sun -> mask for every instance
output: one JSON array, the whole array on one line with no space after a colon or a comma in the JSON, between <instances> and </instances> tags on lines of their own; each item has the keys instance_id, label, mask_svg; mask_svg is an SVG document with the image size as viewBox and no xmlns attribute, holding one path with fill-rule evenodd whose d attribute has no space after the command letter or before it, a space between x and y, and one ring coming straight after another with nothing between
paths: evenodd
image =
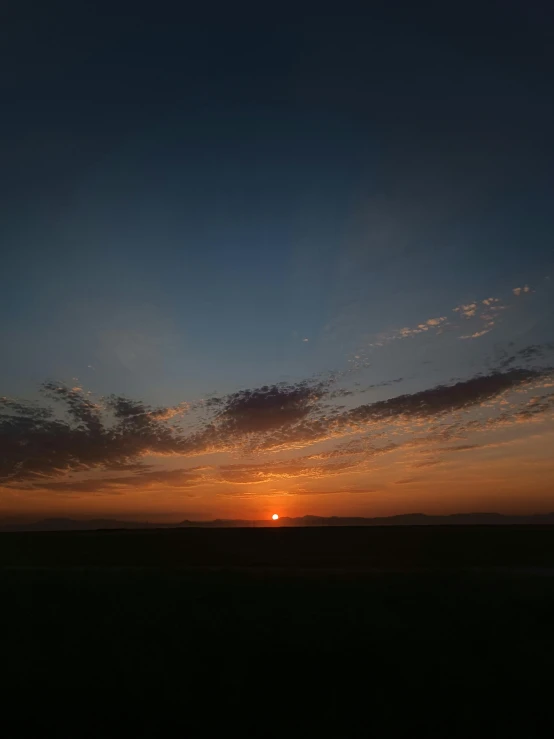
<instances>
[{"instance_id":1,"label":"sun","mask_svg":"<svg viewBox=\"0 0 554 739\"><path fill-rule=\"evenodd\" d=\"M272 519L275 521L279 519L279 515L275 513L272 515Z\"/></svg>"}]
</instances>

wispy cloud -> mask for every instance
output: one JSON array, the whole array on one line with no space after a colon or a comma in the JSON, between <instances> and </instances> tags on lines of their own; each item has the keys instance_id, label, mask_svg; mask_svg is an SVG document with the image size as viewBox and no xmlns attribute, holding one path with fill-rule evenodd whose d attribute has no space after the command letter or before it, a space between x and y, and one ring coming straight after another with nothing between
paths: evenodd
<instances>
[{"instance_id":1,"label":"wispy cloud","mask_svg":"<svg viewBox=\"0 0 554 739\"><path fill-rule=\"evenodd\" d=\"M477 331L472 334L468 335L462 335L460 338L464 340L471 339L479 338L487 334L491 329L492 328L487 328L480 331Z\"/></svg>"},{"instance_id":2,"label":"wispy cloud","mask_svg":"<svg viewBox=\"0 0 554 739\"><path fill-rule=\"evenodd\" d=\"M422 323L421 323L414 327L405 327L399 330L392 338L406 338L437 329L447 323L447 318L444 316L431 318Z\"/></svg>"},{"instance_id":3,"label":"wispy cloud","mask_svg":"<svg viewBox=\"0 0 554 739\"><path fill-rule=\"evenodd\" d=\"M44 490L61 493L65 492L86 493L116 493L139 489L143 490L152 488L167 487L172 487L180 489L196 486L200 483L209 480L209 468L203 467L195 467L186 469L166 470L158 470L152 471L139 469L132 475L88 478L83 480L44 481L35 479L35 484Z\"/></svg>"},{"instance_id":4,"label":"wispy cloud","mask_svg":"<svg viewBox=\"0 0 554 739\"><path fill-rule=\"evenodd\" d=\"M531 292L531 288L527 285L522 286L524 287L519 287L513 288L512 293L516 296L518 296Z\"/></svg>"},{"instance_id":5,"label":"wispy cloud","mask_svg":"<svg viewBox=\"0 0 554 739\"><path fill-rule=\"evenodd\" d=\"M466 303L462 303L449 310L460 320L454 319L450 320L447 315L441 315L423 320L419 323L376 335L365 347L359 348L349 361L352 369L360 369L370 365L369 353L385 346L395 341L423 336L439 336L445 333L452 334L458 331L462 331L458 338L462 340L478 339L488 334L501 322L503 313L508 310L511 306L498 297L490 296L485 298L471 300ZM521 288L515 288L512 292L517 296L524 293L532 291L527 285Z\"/></svg>"},{"instance_id":6,"label":"wispy cloud","mask_svg":"<svg viewBox=\"0 0 554 739\"><path fill-rule=\"evenodd\" d=\"M551 356L554 364L554 342L544 342L546 343L529 345L518 350L510 352L502 351L498 363L498 367L503 370L514 365L527 365L530 361L544 360Z\"/></svg>"},{"instance_id":7,"label":"wispy cloud","mask_svg":"<svg viewBox=\"0 0 554 739\"><path fill-rule=\"evenodd\" d=\"M507 308L498 297L491 297L466 305L459 306L453 310L459 313L464 319L469 320L477 321L479 327L474 331L468 334L463 334L459 338L463 340L476 339L486 335L493 329L497 322L500 313Z\"/></svg>"},{"instance_id":8,"label":"wispy cloud","mask_svg":"<svg viewBox=\"0 0 554 739\"><path fill-rule=\"evenodd\" d=\"M459 313L460 316L466 319L472 318L476 315L478 308L478 304L475 302L472 303L460 305L452 309L454 313L455 312Z\"/></svg>"}]
</instances>

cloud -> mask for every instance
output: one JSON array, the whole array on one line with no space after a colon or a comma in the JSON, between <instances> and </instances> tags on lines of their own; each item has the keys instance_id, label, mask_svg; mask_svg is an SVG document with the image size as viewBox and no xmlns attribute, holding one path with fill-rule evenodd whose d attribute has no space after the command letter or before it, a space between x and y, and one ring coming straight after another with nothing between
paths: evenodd
<instances>
[{"instance_id":1,"label":"cloud","mask_svg":"<svg viewBox=\"0 0 554 739\"><path fill-rule=\"evenodd\" d=\"M463 412L500 399L508 391L526 387L533 380L542 376L540 371L520 369L515 369L504 372L495 371L487 375L481 375L449 385L440 385L412 394L397 396L386 400L360 405L351 409L319 407L311 414L291 425L249 438L249 451L280 451L300 449L317 442L335 439L369 430L390 436L394 433L406 432L408 424L420 424L428 420L441 420L444 416L457 412Z\"/></svg>"},{"instance_id":2,"label":"cloud","mask_svg":"<svg viewBox=\"0 0 554 739\"><path fill-rule=\"evenodd\" d=\"M394 379L382 381L383 382L376 383L369 385L361 390L359 392L365 392L369 390L382 387L386 387L403 382L404 378L400 377Z\"/></svg>"},{"instance_id":3,"label":"cloud","mask_svg":"<svg viewBox=\"0 0 554 739\"><path fill-rule=\"evenodd\" d=\"M533 370L513 369L506 372L494 372L488 375L479 375L467 380L450 385L439 385L432 388L408 395L404 395L367 405L360 406L349 412L349 417L355 421L378 420L400 416L421 417L436 416L472 406L491 399L508 390L519 386L539 376L539 373Z\"/></svg>"},{"instance_id":4,"label":"cloud","mask_svg":"<svg viewBox=\"0 0 554 739\"><path fill-rule=\"evenodd\" d=\"M424 460L420 462L416 462L411 465L415 469L420 469L427 468L439 465L441 463L440 459L433 459L429 460Z\"/></svg>"},{"instance_id":5,"label":"cloud","mask_svg":"<svg viewBox=\"0 0 554 739\"><path fill-rule=\"evenodd\" d=\"M458 312L463 318L467 319L471 318L475 316L479 305L475 302L471 302L473 303L459 305L451 310L454 312Z\"/></svg>"},{"instance_id":6,"label":"cloud","mask_svg":"<svg viewBox=\"0 0 554 739\"><path fill-rule=\"evenodd\" d=\"M376 340L368 344L369 349L380 348L394 341L414 337L421 334L440 334L450 325L446 316L439 316L427 319L414 326L407 326L389 333L385 333L377 335ZM368 358L364 355L366 348L359 348L357 351L349 360L352 369L357 369L369 366Z\"/></svg>"},{"instance_id":7,"label":"cloud","mask_svg":"<svg viewBox=\"0 0 554 739\"><path fill-rule=\"evenodd\" d=\"M436 329L446 324L448 319L444 316L431 318L421 323L414 327L405 327L401 329L392 336L391 339L398 338L406 338L427 332L432 329Z\"/></svg>"},{"instance_id":8,"label":"cloud","mask_svg":"<svg viewBox=\"0 0 554 739\"><path fill-rule=\"evenodd\" d=\"M500 299L496 297L489 297L480 301L458 306L453 310L466 320L474 319L481 321L481 326L469 334L463 334L458 338L466 340L479 338L487 334L492 330L500 316L500 312L506 310L507 306L503 305ZM485 306L484 312L478 313L482 305Z\"/></svg>"},{"instance_id":9,"label":"cloud","mask_svg":"<svg viewBox=\"0 0 554 739\"><path fill-rule=\"evenodd\" d=\"M311 383L306 381L293 385L280 384L249 390L242 390L222 398L213 399L212 404L219 408L214 419L215 423L224 426L227 432L244 433L259 433L292 425L305 418L317 407L319 403L329 392L330 382Z\"/></svg>"},{"instance_id":10,"label":"cloud","mask_svg":"<svg viewBox=\"0 0 554 739\"><path fill-rule=\"evenodd\" d=\"M313 479L339 474L355 466L356 462L337 462L320 465L308 465L297 462L278 462L262 464L245 464L223 465L219 467L219 476L222 481L233 483L248 484L288 479L299 477L309 477Z\"/></svg>"},{"instance_id":11,"label":"cloud","mask_svg":"<svg viewBox=\"0 0 554 739\"><path fill-rule=\"evenodd\" d=\"M124 476L117 476L96 478L81 480L74 480L46 482L39 482L38 486L42 489L57 492L96 493L121 491L128 489L158 487L168 487L183 488L197 485L206 480L205 467L195 467L186 469L146 471L138 470L136 474Z\"/></svg>"},{"instance_id":12,"label":"cloud","mask_svg":"<svg viewBox=\"0 0 554 739\"><path fill-rule=\"evenodd\" d=\"M524 364L530 360L543 359L554 352L554 342L545 342L545 343L529 345L518 350L509 355L505 353L499 365L500 369L505 369L515 364L523 362Z\"/></svg>"},{"instance_id":13,"label":"cloud","mask_svg":"<svg viewBox=\"0 0 554 739\"><path fill-rule=\"evenodd\" d=\"M470 335L464 335L459 338L462 339L466 339L464 340L470 339L479 338L488 333L491 329L492 328L488 328L480 331L478 331Z\"/></svg>"},{"instance_id":14,"label":"cloud","mask_svg":"<svg viewBox=\"0 0 554 739\"><path fill-rule=\"evenodd\" d=\"M478 301L474 301L456 306L451 310L465 320L480 320L481 326L470 333L464 334L459 338L465 340L479 338L489 333L495 325L500 316L500 312L508 309L498 297L488 297ZM446 327L454 328L445 316L434 317L414 326L406 326L388 335L379 335L379 341L369 345L373 347L382 346L393 340L413 337L427 332L431 329L435 329L437 334L441 334ZM529 287L524 288L517 288L516 290L529 292ZM360 359L360 353L355 358ZM484 305L484 312L480 313L482 309ZM513 291L516 295L520 293Z\"/></svg>"},{"instance_id":15,"label":"cloud","mask_svg":"<svg viewBox=\"0 0 554 739\"><path fill-rule=\"evenodd\" d=\"M0 398L0 481L17 481L41 476L62 475L70 471L88 470L97 468L114 469L127 469L147 453L169 454L178 452L180 448L178 432L167 423L168 409L152 409L143 403L118 396L111 396L102 402L94 402L89 395L59 383L47 382L41 388L43 395L65 409L65 416L51 407L44 407L37 404L19 402L6 398Z\"/></svg>"},{"instance_id":16,"label":"cloud","mask_svg":"<svg viewBox=\"0 0 554 739\"><path fill-rule=\"evenodd\" d=\"M477 339L486 335L500 322L503 312L509 309L510 305L505 305L499 297L490 296L482 299L460 304L451 309L462 320L461 324L449 321L447 316L439 316L427 319L417 324L400 328L389 332L376 335L375 340L370 342L363 347L359 347L349 360L352 369L358 369L369 366L369 353L374 350L386 346L392 342L403 339L413 338L419 335L436 336L459 329L467 321L473 322L471 329L468 333L467 328L459 338L463 340ZM530 286L526 285L511 291L517 296L523 293L531 292Z\"/></svg>"},{"instance_id":17,"label":"cloud","mask_svg":"<svg viewBox=\"0 0 554 739\"><path fill-rule=\"evenodd\" d=\"M489 297L479 301L475 301L465 304L461 304L453 308L452 312L456 313L465 320L480 319L484 324L481 328L469 334L465 334L459 338L466 339L478 338L489 332L495 324L499 312L507 309L498 297ZM409 338L434 330L439 335L448 327L452 327L446 316L438 316L426 320L414 326L406 326L387 335L379 335L378 340L370 345L370 347L381 347L395 340ZM479 315L479 310L485 305L485 312ZM355 359L360 360L362 354L356 354Z\"/></svg>"},{"instance_id":18,"label":"cloud","mask_svg":"<svg viewBox=\"0 0 554 739\"><path fill-rule=\"evenodd\" d=\"M378 492L379 488L374 487L366 488L341 487L336 489L332 489L316 490L303 488L290 490L287 494L292 495L298 495L302 496L307 495L326 495L349 494L366 494Z\"/></svg>"},{"instance_id":19,"label":"cloud","mask_svg":"<svg viewBox=\"0 0 554 739\"><path fill-rule=\"evenodd\" d=\"M439 325L447 320L445 316L441 317L433 318L427 320L426 323L429 326L436 327L434 326L439 326Z\"/></svg>"},{"instance_id":20,"label":"cloud","mask_svg":"<svg viewBox=\"0 0 554 739\"><path fill-rule=\"evenodd\" d=\"M502 304L501 300L496 297L489 297L482 300L460 305L454 308L453 311L458 313L464 320L478 319L481 323L481 327L468 334L463 334L458 338L466 340L479 338L489 333L495 325L501 311L506 310L506 306ZM485 305L485 312L479 313L480 307Z\"/></svg>"},{"instance_id":21,"label":"cloud","mask_svg":"<svg viewBox=\"0 0 554 739\"><path fill-rule=\"evenodd\" d=\"M32 487L61 492L124 491L131 488L186 487L208 483L249 484L306 477L317 479L367 469L369 464L378 464L381 456L397 452L427 453L441 443L459 441L472 431L534 421L553 409L554 398L544 391L553 384L552 369L513 367L349 408L335 403L342 393L333 386L335 379L263 386L209 399L200 406L205 417L198 419L187 403L164 408L151 408L145 402L112 395L97 400L80 388L49 382L41 387L47 405L0 397L0 483L22 489ZM171 456L186 458L213 452L256 454L256 462L173 470L156 470L144 464L145 458ZM290 454L320 442L339 444L287 460L259 456L284 452ZM537 345L518 351L521 357L533 358L540 353ZM438 463L427 459L422 464Z\"/></svg>"}]
</instances>

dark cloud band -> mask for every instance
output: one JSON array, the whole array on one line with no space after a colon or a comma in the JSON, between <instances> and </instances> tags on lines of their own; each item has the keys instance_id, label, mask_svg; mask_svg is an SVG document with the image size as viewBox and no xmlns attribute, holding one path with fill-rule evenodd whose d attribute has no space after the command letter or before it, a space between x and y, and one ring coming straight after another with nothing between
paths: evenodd
<instances>
[{"instance_id":1,"label":"dark cloud band","mask_svg":"<svg viewBox=\"0 0 554 739\"><path fill-rule=\"evenodd\" d=\"M42 386L42 394L51 402L49 406L0 398L0 481L6 484L37 483L46 488L66 473L97 470L128 471L128 479L163 483L194 481L179 473L154 473L140 465L145 455L179 455L185 457L215 451L237 450L258 451L283 448L299 449L317 441L401 420L437 418L477 406L547 376L552 370L512 368L465 380L346 409L333 403L337 391L332 381L276 385L241 391L205 402L208 416L198 428L186 430L174 422L176 408L151 408L147 404L120 396L110 396L97 402L81 389L50 382ZM313 463L305 457L292 464L291 469L275 464L270 468L226 466L220 469L220 479L231 482L264 480L289 473L318 475ZM338 462L333 469L337 472L349 467ZM113 484L124 484L124 477L113 478ZM94 485L83 484L83 489L92 490ZM539 403L532 411L545 407Z\"/></svg>"}]
</instances>

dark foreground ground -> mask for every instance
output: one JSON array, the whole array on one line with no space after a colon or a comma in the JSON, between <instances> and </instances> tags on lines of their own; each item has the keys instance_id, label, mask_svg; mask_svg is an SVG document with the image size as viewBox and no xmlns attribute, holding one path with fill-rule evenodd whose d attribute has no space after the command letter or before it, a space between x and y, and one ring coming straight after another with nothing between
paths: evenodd
<instances>
[{"instance_id":1,"label":"dark foreground ground","mask_svg":"<svg viewBox=\"0 0 554 739\"><path fill-rule=\"evenodd\" d=\"M554 612L554 529L546 527L197 530L0 535L0 617L3 725L7 736L42 734L57 726L55 736L298 736L551 736L553 728Z\"/></svg>"}]
</instances>

